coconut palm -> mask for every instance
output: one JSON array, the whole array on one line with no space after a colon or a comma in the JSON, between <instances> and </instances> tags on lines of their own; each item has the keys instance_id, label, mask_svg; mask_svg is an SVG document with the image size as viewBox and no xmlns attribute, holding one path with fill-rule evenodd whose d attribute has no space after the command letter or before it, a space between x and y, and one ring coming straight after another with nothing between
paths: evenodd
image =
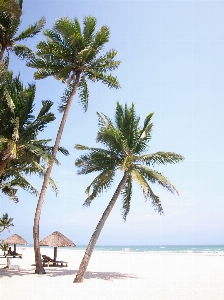
<instances>
[{"instance_id":1,"label":"coconut palm","mask_svg":"<svg viewBox=\"0 0 224 300\"><path fill-rule=\"evenodd\" d=\"M9 244L5 243L1 243L3 244L0 244L0 248L4 253L4 257L6 254L6 252L9 248Z\"/></svg>"},{"instance_id":2,"label":"coconut palm","mask_svg":"<svg viewBox=\"0 0 224 300\"><path fill-rule=\"evenodd\" d=\"M113 60L118 52L112 49L105 53L101 53L105 45L109 40L110 32L108 26L103 26L96 32L96 19L90 15L84 18L84 25L82 31L78 19L73 20L66 18L61 18L57 20L52 30L47 30L43 31L48 41L43 41L38 44L35 58L31 58L27 65L38 69L34 74L35 79L41 79L52 75L55 79L60 80L68 85L62 98L62 101L59 107L59 111L64 113L58 131L54 147L53 156L57 153L61 137L72 102L74 96L79 90L79 98L85 112L88 107L88 102L89 94L87 82L90 81L92 82L99 81L105 84L110 88L119 88L119 84L116 78L107 72L115 70L121 62ZM53 159L46 173L36 211L34 225L34 241L36 268L36 273L40 274L45 273L41 260L39 241L39 223L42 206L49 178L53 165Z\"/></svg>"},{"instance_id":3,"label":"coconut palm","mask_svg":"<svg viewBox=\"0 0 224 300\"><path fill-rule=\"evenodd\" d=\"M30 26L19 34L17 34L19 27L21 23L21 18L22 12L23 0L0 0L0 61L2 61L4 56L5 51L9 52L10 51L14 52L18 57L23 59L28 57L32 55L32 51L26 46L18 43L29 38L31 38L41 31L45 24L45 18L42 18L37 22Z\"/></svg>"},{"instance_id":4,"label":"coconut palm","mask_svg":"<svg viewBox=\"0 0 224 300\"><path fill-rule=\"evenodd\" d=\"M42 140L38 141L36 137L39 132L43 131L48 124L56 119L53 113L49 112L53 104L51 101L47 100L42 102L42 107L36 119L33 114L34 110L35 84L30 84L26 89L22 84L18 77L14 78L12 73L8 72L3 85L0 86L0 97L1 95L0 104L0 176L2 175L9 162L13 159L20 157L21 160L31 160L36 156L42 157L49 160L49 153L46 152L47 148L46 144L50 140ZM37 162L37 159L33 160Z\"/></svg>"},{"instance_id":5,"label":"coconut palm","mask_svg":"<svg viewBox=\"0 0 224 300\"><path fill-rule=\"evenodd\" d=\"M52 140L48 139L37 140L38 134L44 130L49 123L56 119L54 114L50 112L53 103L48 100L42 101L42 106L36 118L33 114L34 110L35 84L30 84L25 88L18 77L14 78L12 72L7 72L3 84L0 85L0 187L2 192L10 196L12 200L19 201L15 195L17 190L16 187L20 187L33 193L38 194L37 190L28 182L24 176L26 174L36 174L43 176L46 170L47 165L52 158L52 154L53 148L47 145ZM67 150L61 147L60 150L63 154L68 154ZM56 187L52 179L50 179L51 186L57 191ZM57 163L59 162L55 159Z\"/></svg>"},{"instance_id":6,"label":"coconut palm","mask_svg":"<svg viewBox=\"0 0 224 300\"><path fill-rule=\"evenodd\" d=\"M94 172L101 172L86 189L88 196L83 205L88 207L94 199L105 190L112 186L115 174L118 170L122 172L123 176L113 196L103 214L91 238L81 263L74 282L82 282L86 270L95 245L102 229L120 193L122 197L122 212L124 221L129 213L132 193L132 185L134 181L142 187L143 194L146 200L150 199L153 207L157 211L161 214L163 210L159 197L152 192L151 184L156 183L173 193L179 193L167 178L152 168L156 164L178 163L184 159L181 155L170 152L158 152L151 154L145 154L148 147L148 143L151 138L152 125L151 120L153 113L149 114L145 119L142 128L139 124L141 118L136 115L134 104L129 108L126 104L124 109L118 102L117 104L115 118L115 125L106 115L97 113L99 118L99 129L96 140L97 142L101 142L106 148L92 148L78 144L74 147L78 150L84 150L88 152L82 155L76 160L75 164L78 168L78 174L88 174Z\"/></svg>"},{"instance_id":7,"label":"coconut palm","mask_svg":"<svg viewBox=\"0 0 224 300\"><path fill-rule=\"evenodd\" d=\"M9 218L7 213L6 213L4 214L3 215L1 219L0 217L0 232L2 232L6 229L10 230L9 229L10 226L14 226L13 222L12 224L13 218Z\"/></svg>"}]
</instances>

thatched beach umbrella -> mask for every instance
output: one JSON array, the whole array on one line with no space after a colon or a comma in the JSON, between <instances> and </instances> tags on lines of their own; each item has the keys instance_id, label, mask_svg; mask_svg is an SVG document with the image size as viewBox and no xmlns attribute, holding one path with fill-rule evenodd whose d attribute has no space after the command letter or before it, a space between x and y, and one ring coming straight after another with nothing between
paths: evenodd
<instances>
[{"instance_id":1,"label":"thatched beach umbrella","mask_svg":"<svg viewBox=\"0 0 224 300\"><path fill-rule=\"evenodd\" d=\"M54 248L54 261L56 261L57 255L57 247L75 247L76 245L70 240L62 234L60 232L56 231L42 240L40 242L40 246L53 246Z\"/></svg>"},{"instance_id":2,"label":"thatched beach umbrella","mask_svg":"<svg viewBox=\"0 0 224 300\"><path fill-rule=\"evenodd\" d=\"M28 244L28 242L19 235L15 234L13 234L13 235L4 240L3 244L4 243L10 244L14 244L14 250L16 253L16 244Z\"/></svg>"}]
</instances>

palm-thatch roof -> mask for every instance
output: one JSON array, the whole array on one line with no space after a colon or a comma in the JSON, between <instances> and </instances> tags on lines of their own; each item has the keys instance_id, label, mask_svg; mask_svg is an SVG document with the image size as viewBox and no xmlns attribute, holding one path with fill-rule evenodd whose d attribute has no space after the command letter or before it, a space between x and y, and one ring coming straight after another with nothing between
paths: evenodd
<instances>
[{"instance_id":1,"label":"palm-thatch roof","mask_svg":"<svg viewBox=\"0 0 224 300\"><path fill-rule=\"evenodd\" d=\"M5 242L3 243L12 244L28 244L28 242L19 235L15 234L14 234L3 241Z\"/></svg>"},{"instance_id":2,"label":"palm-thatch roof","mask_svg":"<svg viewBox=\"0 0 224 300\"><path fill-rule=\"evenodd\" d=\"M53 232L53 233L42 240L40 241L40 245L43 246L63 247L72 247L76 246L73 242L66 237L64 235L57 231Z\"/></svg>"},{"instance_id":3,"label":"palm-thatch roof","mask_svg":"<svg viewBox=\"0 0 224 300\"><path fill-rule=\"evenodd\" d=\"M39 242L40 246L53 246L54 248L54 261L58 260L57 259L57 247L72 247L76 246L73 242L66 237L64 235L57 231L53 232L53 233L42 240Z\"/></svg>"}]
</instances>

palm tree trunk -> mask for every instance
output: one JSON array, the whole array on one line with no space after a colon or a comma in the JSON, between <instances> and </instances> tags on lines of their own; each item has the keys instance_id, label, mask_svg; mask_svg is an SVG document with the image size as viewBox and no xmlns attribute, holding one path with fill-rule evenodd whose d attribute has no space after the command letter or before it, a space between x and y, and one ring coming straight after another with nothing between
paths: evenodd
<instances>
[{"instance_id":1,"label":"palm tree trunk","mask_svg":"<svg viewBox=\"0 0 224 300\"><path fill-rule=\"evenodd\" d=\"M3 60L3 58L4 52L6 48L3 44L1 51L0 52L0 62L4 61Z\"/></svg>"},{"instance_id":2,"label":"palm tree trunk","mask_svg":"<svg viewBox=\"0 0 224 300\"><path fill-rule=\"evenodd\" d=\"M0 177L4 172L5 168L6 168L8 163L10 162L11 158L10 156L5 159L1 159L0 162Z\"/></svg>"},{"instance_id":3,"label":"palm tree trunk","mask_svg":"<svg viewBox=\"0 0 224 300\"><path fill-rule=\"evenodd\" d=\"M41 191L37 205L35 214L33 231L34 245L35 256L36 268L35 273L40 274L45 274L45 271L42 265L41 258L39 240L39 224L42 207L47 188L49 182L50 176L54 161L54 159L56 156L59 146L64 127L67 119L72 102L73 98L76 93L79 84L80 76L81 73L76 73L76 77L73 88L65 109L59 128L55 142L52 155L53 155L53 158L50 163L45 174L43 183Z\"/></svg>"},{"instance_id":4,"label":"palm tree trunk","mask_svg":"<svg viewBox=\"0 0 224 300\"><path fill-rule=\"evenodd\" d=\"M128 174L125 170L124 175L117 188L112 198L104 212L91 238L86 250L83 258L76 276L73 282L75 283L79 283L83 282L83 278L89 263L93 250L105 223L109 215L113 208L120 193L127 180Z\"/></svg>"}]
</instances>

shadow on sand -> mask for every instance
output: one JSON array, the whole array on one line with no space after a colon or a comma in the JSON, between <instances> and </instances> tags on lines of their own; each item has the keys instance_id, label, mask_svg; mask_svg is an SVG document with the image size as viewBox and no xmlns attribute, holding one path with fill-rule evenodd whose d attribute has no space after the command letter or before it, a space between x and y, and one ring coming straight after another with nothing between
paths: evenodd
<instances>
[{"instance_id":1,"label":"shadow on sand","mask_svg":"<svg viewBox=\"0 0 224 300\"><path fill-rule=\"evenodd\" d=\"M19 271L6 269L1 267L0 270L0 278L3 277L23 276L34 276L43 277L41 276L50 277L56 277L61 276L72 275L75 277L77 270L70 270L60 267L49 268L45 268L46 274L43 275L35 274L35 268L29 269L30 270L23 269L19 270ZM138 277L132 274L127 274L116 272L95 272L87 271L85 274L84 279L94 279L109 280L107 281L119 279L135 278L137 279Z\"/></svg>"}]
</instances>

